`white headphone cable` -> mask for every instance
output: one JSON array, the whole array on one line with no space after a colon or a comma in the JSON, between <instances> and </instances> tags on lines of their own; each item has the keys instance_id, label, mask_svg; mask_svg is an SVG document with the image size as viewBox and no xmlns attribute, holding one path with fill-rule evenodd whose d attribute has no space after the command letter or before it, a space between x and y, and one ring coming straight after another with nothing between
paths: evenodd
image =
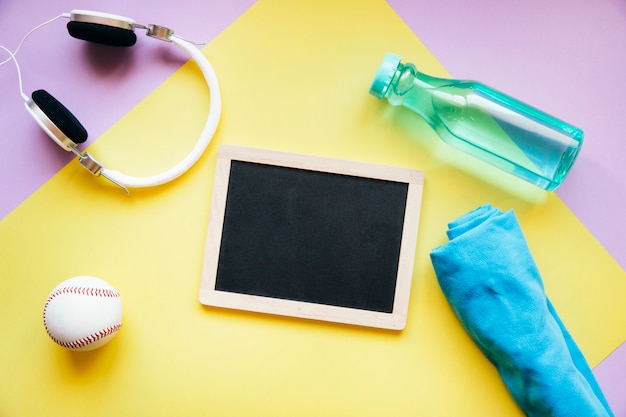
<instances>
[{"instance_id":1,"label":"white headphone cable","mask_svg":"<svg viewBox=\"0 0 626 417\"><path fill-rule=\"evenodd\" d=\"M12 53L8 51L8 49L2 46L5 51L9 52L10 58L5 59L4 61L0 62L0 66L5 64L11 60L15 60L15 57L18 53L25 42L34 32L43 27L61 18L65 18L69 17L69 14L63 13L38 25L30 30L26 35L22 38L17 47Z\"/></svg>"}]
</instances>

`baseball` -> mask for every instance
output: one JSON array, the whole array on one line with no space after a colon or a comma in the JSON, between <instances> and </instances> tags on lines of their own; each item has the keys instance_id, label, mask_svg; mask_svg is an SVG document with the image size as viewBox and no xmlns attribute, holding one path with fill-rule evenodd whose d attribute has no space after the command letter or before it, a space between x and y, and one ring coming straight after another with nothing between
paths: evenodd
<instances>
[{"instance_id":1,"label":"baseball","mask_svg":"<svg viewBox=\"0 0 626 417\"><path fill-rule=\"evenodd\" d=\"M54 342L68 349L76 351L89 351L102 346L111 340L122 326L122 303L118 291L104 280L90 276L78 276L64 281L52 290L45 303L43 314L44 325L47 333Z\"/></svg>"}]
</instances>

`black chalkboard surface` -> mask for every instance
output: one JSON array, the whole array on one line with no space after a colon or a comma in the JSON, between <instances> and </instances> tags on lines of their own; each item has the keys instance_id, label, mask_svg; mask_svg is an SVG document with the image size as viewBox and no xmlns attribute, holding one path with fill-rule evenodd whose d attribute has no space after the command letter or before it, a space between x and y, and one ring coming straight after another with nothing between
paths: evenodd
<instances>
[{"instance_id":1,"label":"black chalkboard surface","mask_svg":"<svg viewBox=\"0 0 626 417\"><path fill-rule=\"evenodd\" d=\"M420 171L247 148L224 146L219 150L199 300L209 305L391 329L403 329L406 319L424 177Z\"/></svg>"}]
</instances>

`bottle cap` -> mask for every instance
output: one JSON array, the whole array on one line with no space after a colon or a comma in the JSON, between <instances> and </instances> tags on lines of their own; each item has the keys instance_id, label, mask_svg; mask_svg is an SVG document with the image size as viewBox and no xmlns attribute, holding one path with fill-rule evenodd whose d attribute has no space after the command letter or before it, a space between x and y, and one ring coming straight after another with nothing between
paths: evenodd
<instances>
[{"instance_id":1,"label":"bottle cap","mask_svg":"<svg viewBox=\"0 0 626 417\"><path fill-rule=\"evenodd\" d=\"M400 63L401 57L387 52L378 70L370 88L369 93L380 99L384 97Z\"/></svg>"}]
</instances>

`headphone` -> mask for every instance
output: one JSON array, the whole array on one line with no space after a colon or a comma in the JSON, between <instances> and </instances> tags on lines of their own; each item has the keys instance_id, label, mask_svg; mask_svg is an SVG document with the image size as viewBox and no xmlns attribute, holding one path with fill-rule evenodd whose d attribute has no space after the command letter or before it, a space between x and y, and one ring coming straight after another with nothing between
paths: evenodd
<instances>
[{"instance_id":1,"label":"headphone","mask_svg":"<svg viewBox=\"0 0 626 417\"><path fill-rule=\"evenodd\" d=\"M36 27L23 38L22 42L35 30L59 18L68 18L67 29L72 37L90 42L117 47L129 47L134 45L137 39L135 29L145 29L147 36L171 43L186 53L196 62L204 77L210 92L210 110L202 132L191 152L174 166L161 173L146 177L136 177L106 168L87 152L81 153L76 147L87 140L87 131L70 111L49 93L44 90L37 90L29 97L20 91L28 112L49 137L63 149L76 155L81 165L95 176L102 176L122 188L129 195L128 188L135 188L156 186L173 180L183 174L195 164L208 146L217 128L221 114L221 98L217 77L210 63L194 44L175 34L171 29L153 24L147 25L138 24L132 19L117 15L85 10L74 10L69 13L62 14ZM2 47L10 56L17 68L21 86L21 77L19 65L15 57L19 47L12 53L6 48Z\"/></svg>"}]
</instances>

